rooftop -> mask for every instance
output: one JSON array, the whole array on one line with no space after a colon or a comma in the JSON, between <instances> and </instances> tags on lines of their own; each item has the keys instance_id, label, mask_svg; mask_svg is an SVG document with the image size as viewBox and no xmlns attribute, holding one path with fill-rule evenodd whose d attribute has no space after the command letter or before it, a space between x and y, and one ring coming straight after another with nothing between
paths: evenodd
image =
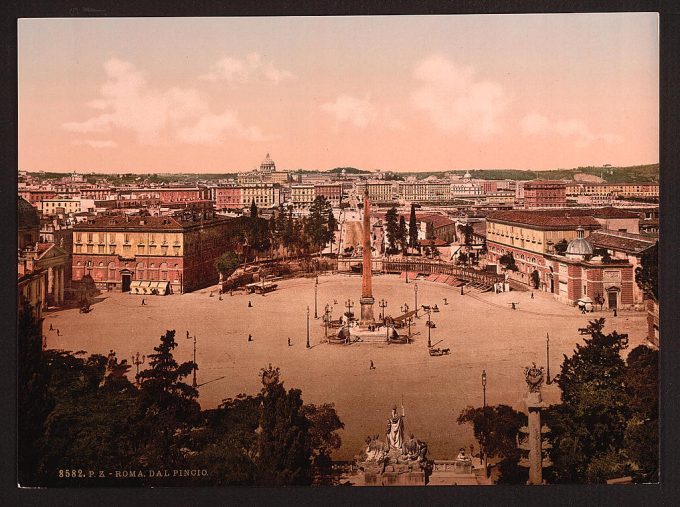
<instances>
[{"instance_id":1,"label":"rooftop","mask_svg":"<svg viewBox=\"0 0 680 507\"><path fill-rule=\"evenodd\" d=\"M538 211L522 210L500 211L489 214L487 220L491 222L502 222L518 224L536 227L555 228L575 229L580 226L586 229L595 229L600 228L600 223L590 214L573 213L567 209L557 209L553 210L542 210Z\"/></svg>"},{"instance_id":2,"label":"rooftop","mask_svg":"<svg viewBox=\"0 0 680 507\"><path fill-rule=\"evenodd\" d=\"M656 243L656 239L634 234L622 232L606 230L600 230L591 233L587 240L593 247L602 248L619 251L632 254L639 254L651 247Z\"/></svg>"},{"instance_id":3,"label":"rooftop","mask_svg":"<svg viewBox=\"0 0 680 507\"><path fill-rule=\"evenodd\" d=\"M136 215L132 216L126 215L116 215L100 216L75 225L73 230L89 230L116 229L120 230L149 229L175 230L182 229L200 224L208 224L222 222L226 222L232 219L225 217L208 215L204 217L204 213L186 213L173 216L146 216Z\"/></svg>"}]
</instances>

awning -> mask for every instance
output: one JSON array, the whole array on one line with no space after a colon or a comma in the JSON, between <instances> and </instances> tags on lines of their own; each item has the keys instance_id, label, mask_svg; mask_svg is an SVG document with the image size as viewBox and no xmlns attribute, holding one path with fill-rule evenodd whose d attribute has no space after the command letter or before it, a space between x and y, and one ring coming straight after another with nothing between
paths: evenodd
<instances>
[{"instance_id":1,"label":"awning","mask_svg":"<svg viewBox=\"0 0 680 507\"><path fill-rule=\"evenodd\" d=\"M152 294L155 292L159 294L164 295L168 293L169 282L167 281L136 280L131 282L130 288L130 292L134 294Z\"/></svg>"}]
</instances>

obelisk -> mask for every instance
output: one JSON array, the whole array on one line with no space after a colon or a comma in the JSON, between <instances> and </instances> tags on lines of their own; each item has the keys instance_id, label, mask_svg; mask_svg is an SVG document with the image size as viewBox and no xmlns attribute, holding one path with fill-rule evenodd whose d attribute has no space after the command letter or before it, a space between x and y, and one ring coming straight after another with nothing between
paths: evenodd
<instances>
[{"instance_id":1,"label":"obelisk","mask_svg":"<svg viewBox=\"0 0 680 507\"><path fill-rule=\"evenodd\" d=\"M374 299L372 295L372 265L371 242L370 211L370 205L368 193L368 188L366 188L364 199L363 234L363 252L362 275L362 293L360 301L361 307L361 311L360 326L367 326L375 323L373 309Z\"/></svg>"}]
</instances>

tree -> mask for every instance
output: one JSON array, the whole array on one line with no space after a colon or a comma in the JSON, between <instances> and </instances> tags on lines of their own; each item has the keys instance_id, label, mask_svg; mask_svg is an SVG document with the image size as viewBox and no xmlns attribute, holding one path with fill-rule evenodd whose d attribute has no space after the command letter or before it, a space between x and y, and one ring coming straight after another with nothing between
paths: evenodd
<instances>
[{"instance_id":1,"label":"tree","mask_svg":"<svg viewBox=\"0 0 680 507\"><path fill-rule=\"evenodd\" d=\"M250 206L250 217L253 218L257 218L258 216L258 209L254 199L253 199Z\"/></svg>"},{"instance_id":2,"label":"tree","mask_svg":"<svg viewBox=\"0 0 680 507\"><path fill-rule=\"evenodd\" d=\"M309 421L305 417L302 410L301 390L297 389L286 391L279 379L279 368L273 369L270 364L268 369L261 369L262 387L257 443L257 484L265 486L307 485L311 483L311 451L308 440Z\"/></svg>"},{"instance_id":3,"label":"tree","mask_svg":"<svg viewBox=\"0 0 680 507\"><path fill-rule=\"evenodd\" d=\"M642 255L640 260L640 264L635 271L635 279L637 284L646 296L658 302L658 240L655 245L646 250Z\"/></svg>"},{"instance_id":4,"label":"tree","mask_svg":"<svg viewBox=\"0 0 680 507\"><path fill-rule=\"evenodd\" d=\"M406 223L404 215L400 215L398 228L397 233L397 240L400 246L403 255L405 254L408 246L408 236Z\"/></svg>"},{"instance_id":5,"label":"tree","mask_svg":"<svg viewBox=\"0 0 680 507\"><path fill-rule=\"evenodd\" d=\"M241 261L237 254L233 251L228 251L217 259L215 262L215 268L221 276L222 280L228 278L237 269L241 262Z\"/></svg>"},{"instance_id":6,"label":"tree","mask_svg":"<svg viewBox=\"0 0 680 507\"><path fill-rule=\"evenodd\" d=\"M625 430L625 443L627 455L634 465L636 480L640 482L658 482L659 440L659 425L658 412L659 400L658 383L659 379L658 360L658 350L641 345L631 351L626 360L627 366L624 380L628 397L628 408L632 411Z\"/></svg>"},{"instance_id":7,"label":"tree","mask_svg":"<svg viewBox=\"0 0 680 507\"><path fill-rule=\"evenodd\" d=\"M554 245L554 250L556 254L560 255L564 255L568 246L568 244L567 240L563 238L562 240Z\"/></svg>"},{"instance_id":8,"label":"tree","mask_svg":"<svg viewBox=\"0 0 680 507\"><path fill-rule=\"evenodd\" d=\"M526 473L519 469L518 464L520 457L520 451L517 447L517 437L520 427L528 423L525 415L516 411L509 406L501 404L502 405L473 408L469 406L462 410L457 419L458 424L472 423L474 435L481 447L481 451L485 453L488 458L500 458L499 466L501 470L501 482L514 483L526 483Z\"/></svg>"},{"instance_id":9,"label":"tree","mask_svg":"<svg viewBox=\"0 0 680 507\"><path fill-rule=\"evenodd\" d=\"M388 242L387 253L389 254L393 254L397 252L397 244L399 228L396 206L392 206L387 212L385 218L385 229Z\"/></svg>"},{"instance_id":10,"label":"tree","mask_svg":"<svg viewBox=\"0 0 680 507\"><path fill-rule=\"evenodd\" d=\"M468 263L468 255L464 252L460 252L458 255L457 262L458 264L465 265Z\"/></svg>"},{"instance_id":11,"label":"tree","mask_svg":"<svg viewBox=\"0 0 680 507\"><path fill-rule=\"evenodd\" d=\"M532 287L536 289L538 289L540 285L540 276L537 270L534 270L531 274L531 279Z\"/></svg>"},{"instance_id":12,"label":"tree","mask_svg":"<svg viewBox=\"0 0 680 507\"><path fill-rule=\"evenodd\" d=\"M470 246L472 242L472 236L474 231L472 225L468 224L464 224L459 227L459 229L463 237L463 242L466 246Z\"/></svg>"},{"instance_id":13,"label":"tree","mask_svg":"<svg viewBox=\"0 0 680 507\"><path fill-rule=\"evenodd\" d=\"M415 205L413 202L411 206L409 222L409 242L411 248L418 248L418 235L416 213Z\"/></svg>"},{"instance_id":14,"label":"tree","mask_svg":"<svg viewBox=\"0 0 680 507\"><path fill-rule=\"evenodd\" d=\"M328 213L327 227L329 231L329 235L330 239L331 246L335 241L335 232L337 228L338 224L333 213L332 209Z\"/></svg>"},{"instance_id":15,"label":"tree","mask_svg":"<svg viewBox=\"0 0 680 507\"><path fill-rule=\"evenodd\" d=\"M153 349L157 352L148 356L150 368L140 372L139 377L140 382L139 399L137 410L138 431L135 436L143 447L137 465L146 468L182 468L186 463L186 454L182 449L186 447L189 438L191 426L197 421L200 408L196 400L199 391L182 381L199 367L192 361L179 364L174 360L173 351L177 346L174 330L168 330L160 339L160 344Z\"/></svg>"},{"instance_id":16,"label":"tree","mask_svg":"<svg viewBox=\"0 0 680 507\"><path fill-rule=\"evenodd\" d=\"M49 373L42 349L43 340L42 331L42 319L38 318L33 307L24 299L18 313L17 371L18 393L18 475L20 486L38 486L38 465L40 460L41 444L46 419L55 402L48 392Z\"/></svg>"},{"instance_id":17,"label":"tree","mask_svg":"<svg viewBox=\"0 0 680 507\"><path fill-rule=\"evenodd\" d=\"M331 455L333 451L339 449L341 444L341 439L336 430L344 429L344 425L340 420L332 403L325 403L319 406L312 404L302 406L302 413L309 423L308 436L308 444L310 448L310 455L312 462L312 467L317 473L328 469L331 464Z\"/></svg>"},{"instance_id":18,"label":"tree","mask_svg":"<svg viewBox=\"0 0 680 507\"><path fill-rule=\"evenodd\" d=\"M518 269L515 262L513 252L509 252L503 255L499 259L499 264L505 269L513 271L517 271Z\"/></svg>"},{"instance_id":19,"label":"tree","mask_svg":"<svg viewBox=\"0 0 680 507\"><path fill-rule=\"evenodd\" d=\"M332 211L331 203L323 196L317 196L310 207L309 214L305 223L304 232L312 246L318 249L320 253L331 238L331 232L328 225L328 218Z\"/></svg>"},{"instance_id":20,"label":"tree","mask_svg":"<svg viewBox=\"0 0 680 507\"><path fill-rule=\"evenodd\" d=\"M628 338L615 332L608 334L603 333L605 318L590 321L588 328L591 336L583 345L577 343L575 353L570 357L565 356L559 375L555 379L561 390L561 404L551 407L546 412L546 422L551 429L553 470L555 482L600 482L629 473L630 469L625 455L624 440L630 414L630 410L625 385L626 366L619 353L627 347Z\"/></svg>"}]
</instances>

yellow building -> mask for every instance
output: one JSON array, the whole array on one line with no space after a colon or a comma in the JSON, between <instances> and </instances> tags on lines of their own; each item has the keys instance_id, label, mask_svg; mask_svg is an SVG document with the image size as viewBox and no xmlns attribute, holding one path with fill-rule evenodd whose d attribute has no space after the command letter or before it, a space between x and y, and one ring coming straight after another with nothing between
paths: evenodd
<instances>
[{"instance_id":1,"label":"yellow building","mask_svg":"<svg viewBox=\"0 0 680 507\"><path fill-rule=\"evenodd\" d=\"M241 203L242 207L249 207L254 201L258 208L265 207L273 207L278 206L281 202L281 198L280 185L273 183L253 183L251 184L245 184L241 186Z\"/></svg>"},{"instance_id":2,"label":"yellow building","mask_svg":"<svg viewBox=\"0 0 680 507\"><path fill-rule=\"evenodd\" d=\"M296 185L291 185L291 201L295 206L300 207L306 207L310 205L314 200L316 195L315 188L313 184L298 184Z\"/></svg>"},{"instance_id":3,"label":"yellow building","mask_svg":"<svg viewBox=\"0 0 680 507\"><path fill-rule=\"evenodd\" d=\"M362 198L368 188L369 199L373 202L387 202L392 201L394 197L393 186L391 182L361 181L356 183L356 191L358 196Z\"/></svg>"},{"instance_id":4,"label":"yellow building","mask_svg":"<svg viewBox=\"0 0 680 507\"><path fill-rule=\"evenodd\" d=\"M37 203L37 207L41 214L48 215L57 214L58 212L62 212L68 214L81 212L81 201L77 199L64 199L56 198L54 199L50 199L39 201Z\"/></svg>"},{"instance_id":5,"label":"yellow building","mask_svg":"<svg viewBox=\"0 0 680 507\"><path fill-rule=\"evenodd\" d=\"M421 181L419 182L399 182L399 198L404 201L416 202L429 201L447 201L451 199L451 187L450 183L446 182Z\"/></svg>"}]
</instances>

